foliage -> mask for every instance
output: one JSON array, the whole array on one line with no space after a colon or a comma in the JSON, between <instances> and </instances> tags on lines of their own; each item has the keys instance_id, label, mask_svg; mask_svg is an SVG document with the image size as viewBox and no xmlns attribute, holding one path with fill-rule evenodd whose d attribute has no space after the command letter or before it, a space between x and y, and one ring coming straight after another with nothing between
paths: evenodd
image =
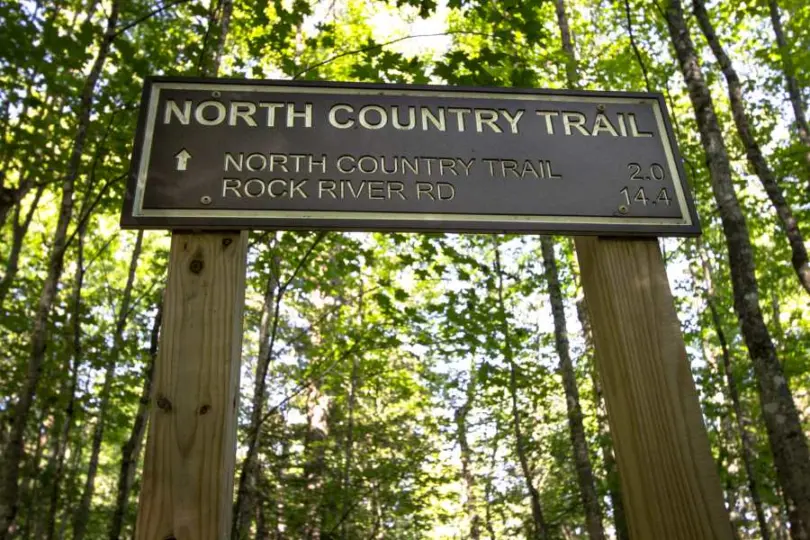
<instances>
[{"instance_id":1,"label":"foliage","mask_svg":"<svg viewBox=\"0 0 810 540\"><path fill-rule=\"evenodd\" d=\"M238 437L239 468L251 433L258 429L255 488L246 537L318 538L468 538L476 508L486 537L515 538L530 534L532 517L527 482L535 486L553 537L585 537L585 509L581 503L539 239L514 236L251 232ZM76 538L73 521L87 477L94 426L105 424L86 537L106 537L114 514L123 448L130 438L151 363L150 342L165 280L170 234L147 231L119 348L112 346L137 233L118 229L118 222L143 79L150 75L201 75L208 67L222 1L123 1L110 53L95 89L86 140L79 165L64 264L48 319L43 372L25 428L18 511L9 533L12 538L47 538L50 526L63 538ZM233 77L557 88L565 86L567 57L562 53L554 2L467 0L234 0L220 74ZM570 0L567 4L583 89L661 91L667 100L704 228L703 239L662 241L712 448L736 530L743 539L759 537L741 444L722 361L724 341L755 453L753 472L773 534L787 535L787 516L759 406L757 385L734 311L727 249L689 99L671 50L664 16L653 4L636 0ZM6 444L29 369L32 325L46 277L71 149L80 127L81 93L102 40L112 1L0 1L0 374L0 444ZM763 311L806 428L810 418L810 305L792 270L789 247L769 200L746 163L746 151L736 137L724 81L706 43L692 24L732 159L733 171L754 246ZM766 1L710 5L715 25L743 79L753 129L805 234L809 233L808 164L786 100L782 58L774 42ZM571 241L559 240L556 251L589 452L608 533L615 532L610 474L604 462L611 445L588 338L577 317L578 271ZM800 0L782 1L789 52L806 108L810 83L810 5ZM141 471L138 467L125 511L123 536L132 536ZM254 396L263 351L268 351L265 395ZM103 400L104 370L114 364L109 400ZM272 338L260 343L262 320L272 320ZM251 419L256 401L264 411L258 426ZM531 470L521 470L521 448ZM268 287L279 308L266 302ZM461 446L461 425L470 451Z\"/></svg>"}]
</instances>

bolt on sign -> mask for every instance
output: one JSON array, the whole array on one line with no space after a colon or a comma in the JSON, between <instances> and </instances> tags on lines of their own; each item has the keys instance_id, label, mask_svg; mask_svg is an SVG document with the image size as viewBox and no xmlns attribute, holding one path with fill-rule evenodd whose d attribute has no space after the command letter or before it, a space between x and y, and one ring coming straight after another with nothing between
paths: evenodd
<instances>
[{"instance_id":1,"label":"bolt on sign","mask_svg":"<svg viewBox=\"0 0 810 540\"><path fill-rule=\"evenodd\" d=\"M421 86L172 78L152 78L146 83L122 220L126 228L225 229L300 229L531 232L614 235L686 236L699 234L699 225L662 97L658 94Z\"/></svg>"}]
</instances>

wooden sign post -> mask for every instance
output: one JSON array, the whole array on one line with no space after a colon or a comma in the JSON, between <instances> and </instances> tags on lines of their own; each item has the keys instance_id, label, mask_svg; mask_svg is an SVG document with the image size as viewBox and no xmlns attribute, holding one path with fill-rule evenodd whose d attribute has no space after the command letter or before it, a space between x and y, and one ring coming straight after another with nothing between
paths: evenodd
<instances>
[{"instance_id":1,"label":"wooden sign post","mask_svg":"<svg viewBox=\"0 0 810 540\"><path fill-rule=\"evenodd\" d=\"M230 233L173 233L167 283L164 299L164 316L155 368L148 437L136 528L137 540L221 540L230 537L239 379L246 269L247 231Z\"/></svg>"},{"instance_id":2,"label":"wooden sign post","mask_svg":"<svg viewBox=\"0 0 810 540\"><path fill-rule=\"evenodd\" d=\"M174 232L136 533L138 540L227 540L230 531L247 236L248 229L322 229L341 230L560 233L575 236L618 464L631 535L639 539L731 539L731 532L667 278L655 237L663 235L693 236L701 232L662 98L658 94L488 89L174 78L147 80L122 220L123 227L241 231L228 234Z\"/></svg>"},{"instance_id":3,"label":"wooden sign post","mask_svg":"<svg viewBox=\"0 0 810 540\"><path fill-rule=\"evenodd\" d=\"M596 355L596 364L601 378L620 477L623 501L631 539L732 539L732 533L719 478L710 451L709 443L665 269L657 241L653 239L612 239L579 237L576 241L582 284L591 319Z\"/></svg>"}]
</instances>

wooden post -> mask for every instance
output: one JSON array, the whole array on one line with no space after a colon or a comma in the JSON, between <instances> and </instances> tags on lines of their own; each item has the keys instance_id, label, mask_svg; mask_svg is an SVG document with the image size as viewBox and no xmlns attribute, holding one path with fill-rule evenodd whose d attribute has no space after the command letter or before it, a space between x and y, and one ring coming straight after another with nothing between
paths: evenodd
<instances>
[{"instance_id":1,"label":"wooden post","mask_svg":"<svg viewBox=\"0 0 810 540\"><path fill-rule=\"evenodd\" d=\"M230 536L243 309L246 271L247 231L240 232L203 234L173 233L167 283L164 301L164 319L156 362L150 414L150 423L135 537L139 540L224 540Z\"/></svg>"},{"instance_id":2,"label":"wooden post","mask_svg":"<svg viewBox=\"0 0 810 540\"><path fill-rule=\"evenodd\" d=\"M720 481L715 467L665 269L656 239L612 239L579 237L576 243L583 287L591 317L598 369L602 382L621 481L622 494L631 538L665 540L732 539L731 527L724 505Z\"/></svg>"}]
</instances>

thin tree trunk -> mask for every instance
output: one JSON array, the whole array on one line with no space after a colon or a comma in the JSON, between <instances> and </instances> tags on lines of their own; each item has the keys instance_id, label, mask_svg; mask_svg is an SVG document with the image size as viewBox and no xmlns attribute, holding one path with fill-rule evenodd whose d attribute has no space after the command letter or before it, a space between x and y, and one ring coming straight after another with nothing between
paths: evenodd
<instances>
[{"instance_id":1,"label":"thin tree trunk","mask_svg":"<svg viewBox=\"0 0 810 540\"><path fill-rule=\"evenodd\" d=\"M561 40L563 52L566 58L566 81L569 86L576 88L579 86L578 62L575 52L574 44L566 11L565 0L554 0L556 17L561 35Z\"/></svg>"},{"instance_id":2,"label":"thin tree trunk","mask_svg":"<svg viewBox=\"0 0 810 540\"><path fill-rule=\"evenodd\" d=\"M737 487L734 483L730 474L727 474L724 488L727 508L731 525L732 536L734 540L741 540L740 530L747 530L749 525L746 516L744 504L741 512L738 508L738 500ZM731 454L727 446L731 444L735 436L728 414L724 414L720 420L721 426L718 436L719 440L719 453L718 466L727 469L733 467L733 460ZM715 360L709 360L717 367Z\"/></svg>"},{"instance_id":3,"label":"thin tree trunk","mask_svg":"<svg viewBox=\"0 0 810 540\"><path fill-rule=\"evenodd\" d=\"M470 524L469 539L474 540L481 540L481 518L478 512L478 504L475 489L475 479L472 469L472 454L467 437L467 417L473 405L477 372L473 358L469 374L470 379L467 385L465 401L454 413L457 429L457 435L460 448L462 471L462 478L464 482L466 499L465 508Z\"/></svg>"},{"instance_id":4,"label":"thin tree trunk","mask_svg":"<svg viewBox=\"0 0 810 540\"><path fill-rule=\"evenodd\" d=\"M215 53L213 57L213 65L208 72L213 75L217 74L221 64L221 60L223 56L228 35L233 6L232 0L221 0L215 4L212 3L212 8L210 22L213 28L215 26L218 30ZM217 21L216 13L217 7L222 11Z\"/></svg>"},{"instance_id":5,"label":"thin tree trunk","mask_svg":"<svg viewBox=\"0 0 810 540\"><path fill-rule=\"evenodd\" d=\"M9 128L9 124L11 100L8 93L4 93L0 115L0 141L6 141ZM5 187L6 170L7 162L6 157L7 153L3 151L3 157L0 161L0 205L7 195L8 188ZM3 221L0 221L0 226L2 226Z\"/></svg>"},{"instance_id":6,"label":"thin tree trunk","mask_svg":"<svg viewBox=\"0 0 810 540\"><path fill-rule=\"evenodd\" d=\"M77 506L77 502L81 494L79 487L81 479L81 466L84 462L84 452L86 447L87 435L87 429L79 423L72 439L69 443L72 447L69 451L70 455L70 459L65 469L65 487L63 490L64 501L62 505L61 519L57 520L59 523L59 531L57 535L58 540L65 540L71 520L72 510Z\"/></svg>"},{"instance_id":7,"label":"thin tree trunk","mask_svg":"<svg viewBox=\"0 0 810 540\"><path fill-rule=\"evenodd\" d=\"M326 464L325 441L328 435L328 414L329 400L327 396L323 394L315 382L311 382L307 394L307 430L305 444L305 449L309 456L304 468L307 498L305 513L306 517L304 536L306 540L321 540L322 524L318 514L323 501L324 476Z\"/></svg>"},{"instance_id":8,"label":"thin tree trunk","mask_svg":"<svg viewBox=\"0 0 810 540\"><path fill-rule=\"evenodd\" d=\"M787 526L789 530L790 536L795 538L793 534L793 523L795 520L795 506L792 504L790 499L783 490L776 486L776 492L783 503L780 507L779 512L783 519L782 518L783 527Z\"/></svg>"},{"instance_id":9,"label":"thin tree trunk","mask_svg":"<svg viewBox=\"0 0 810 540\"><path fill-rule=\"evenodd\" d=\"M40 185L21 223L20 218L22 202L18 203L15 208L12 226L12 241L11 248L8 255L5 272L0 281L0 313L2 312L3 304L17 273L19 265L19 258L22 248L24 238L27 232L44 190L44 185Z\"/></svg>"},{"instance_id":10,"label":"thin tree trunk","mask_svg":"<svg viewBox=\"0 0 810 540\"><path fill-rule=\"evenodd\" d=\"M73 310L71 315L72 335L72 349L69 365L70 378L64 395L67 395L68 400L65 410L65 415L57 435L54 439L54 445L48 468L52 472L47 519L47 524L45 536L47 540L53 540L55 534L64 465L65 454L73 424L76 406L76 395L78 380L78 373L82 355L81 338L82 334L81 319L81 293L83 285L85 271L84 262L84 243L85 229L81 227L78 234L76 268L72 302Z\"/></svg>"},{"instance_id":11,"label":"thin tree trunk","mask_svg":"<svg viewBox=\"0 0 810 540\"><path fill-rule=\"evenodd\" d=\"M274 540L285 540L285 535L287 530L286 515L286 500L284 496L286 490L284 489L289 455L290 438L281 430L281 445L279 458L274 471L276 479L277 490L277 494L273 508L275 520L275 529ZM285 422L284 418L279 415L283 427Z\"/></svg>"},{"instance_id":12,"label":"thin tree trunk","mask_svg":"<svg viewBox=\"0 0 810 540\"><path fill-rule=\"evenodd\" d=\"M791 261L800 283L810 295L810 265L802 234L792 210L786 201L782 191L750 128L750 121L746 112L742 87L739 77L717 36L705 7L705 0L694 0L693 5L695 15L727 81L728 93L733 117L739 137L746 150L747 159L760 180L775 209L788 240L792 253Z\"/></svg>"},{"instance_id":13,"label":"thin tree trunk","mask_svg":"<svg viewBox=\"0 0 810 540\"><path fill-rule=\"evenodd\" d=\"M28 464L30 468L24 476L23 484L21 489L22 493L21 499L25 508L24 522L20 530L19 536L24 539L29 538L32 530L35 531L41 526L41 516L37 510L40 503L36 493L36 488L40 481L40 467L43 451L48 442L46 424L41 420L48 415L43 411L37 423L39 425L34 452Z\"/></svg>"},{"instance_id":14,"label":"thin tree trunk","mask_svg":"<svg viewBox=\"0 0 810 540\"><path fill-rule=\"evenodd\" d=\"M379 537L379 532L382 522L382 510L379 501L379 496L378 489L374 489L372 493L372 514L374 517L374 521L371 532L369 535L369 540L377 540Z\"/></svg>"},{"instance_id":15,"label":"thin tree trunk","mask_svg":"<svg viewBox=\"0 0 810 540\"><path fill-rule=\"evenodd\" d=\"M778 486L775 486L777 498L785 503L783 504L776 503L772 508L772 512L775 535L777 540L786 540L790 538L788 531L789 521L786 514L786 509L788 505L788 501L784 499L783 495Z\"/></svg>"},{"instance_id":16,"label":"thin tree trunk","mask_svg":"<svg viewBox=\"0 0 810 540\"><path fill-rule=\"evenodd\" d=\"M768 0L769 12L782 64L787 92L793 109L796 126L800 142L808 149L805 154L806 165L810 173L810 131L799 85L795 76L795 70L782 25L780 11L777 0ZM810 179L808 179L808 190L810 190Z\"/></svg>"},{"instance_id":17,"label":"thin tree trunk","mask_svg":"<svg viewBox=\"0 0 810 540\"><path fill-rule=\"evenodd\" d=\"M731 354L717 305L718 301L710 264L703 249L699 245L699 255L702 267L706 293L706 299L715 333L721 348L722 368L730 401L741 443L742 456L748 482L748 486L758 523L762 540L769 540L770 535L756 476L756 449L748 428L749 421L743 409L739 392L732 368Z\"/></svg>"},{"instance_id":18,"label":"thin tree trunk","mask_svg":"<svg viewBox=\"0 0 810 540\"><path fill-rule=\"evenodd\" d=\"M669 31L694 109L718 207L728 247L735 308L757 378L761 405L780 484L795 506L797 518L791 531L794 538L810 538L810 455L795 404L761 311L752 248L745 218L733 187L729 159L709 90L702 74L697 56L685 22L680 0L670 0L666 15Z\"/></svg>"},{"instance_id":19,"label":"thin tree trunk","mask_svg":"<svg viewBox=\"0 0 810 540\"><path fill-rule=\"evenodd\" d=\"M10 187L5 185L5 180L7 175L8 165L18 144L16 140L13 139L4 145L0 165L0 229L4 226L9 213L15 206L19 205L33 184L33 167L21 167L20 178L16 187ZM28 118L27 117L30 106L28 100L23 99L23 106L17 118L22 119ZM32 80L28 85L25 91L26 97L30 95L34 84ZM19 128L23 120L20 120L17 127ZM4 136L0 141L6 141Z\"/></svg>"},{"instance_id":20,"label":"thin tree trunk","mask_svg":"<svg viewBox=\"0 0 810 540\"><path fill-rule=\"evenodd\" d=\"M705 328L701 324L700 337L700 347L703 360L709 368L706 377L709 381L709 385L713 384L712 378L719 376L723 401L715 415L719 423L719 428L713 422L709 422L706 427L710 435L714 432L716 439L717 457L715 461L719 479L725 477L725 483L723 487L723 494L729 519L732 536L735 540L739 539L741 530L747 530L749 525L746 516L745 501L742 502L742 511L738 506L738 487L734 481L731 471L736 467L731 447L738 441L738 434L732 426L731 421L733 410L730 406L722 373L722 366L714 354L706 336ZM703 281L695 272L694 267L690 265L690 270L695 290L701 289L704 285ZM723 471L728 471L724 476Z\"/></svg>"},{"instance_id":21,"label":"thin tree trunk","mask_svg":"<svg viewBox=\"0 0 810 540\"><path fill-rule=\"evenodd\" d=\"M630 539L621 493L619 474L613 450L613 446L603 396L602 384L594 364L591 366L590 372L592 384L594 389L596 416L600 431L599 438L608 492L613 512L613 519L617 540L626 540ZM584 296L576 304L578 318L582 329L586 348L595 357L596 353L593 342L589 316Z\"/></svg>"},{"instance_id":22,"label":"thin tree trunk","mask_svg":"<svg viewBox=\"0 0 810 540\"><path fill-rule=\"evenodd\" d=\"M492 451L490 455L489 472L487 476L487 481L485 487L485 523L487 531L491 540L496 540L493 522L492 510L491 508L493 504L492 497L492 490L493 484L492 480L496 466L496 461L498 449L498 439L501 427L499 418L497 418Z\"/></svg>"},{"instance_id":23,"label":"thin tree trunk","mask_svg":"<svg viewBox=\"0 0 810 540\"><path fill-rule=\"evenodd\" d=\"M509 366L509 389L511 401L511 409L513 429L516 441L516 449L524 480L530 499L532 514L532 532L529 538L533 540L549 540L551 536L550 531L543 515L539 492L533 484L533 473L529 464L525 438L522 432L520 410L518 403L517 367L513 355L510 340L509 325L506 314L503 291L503 275L500 258L500 249L496 241L495 248L495 269L497 277L497 285L499 320L503 337L503 352L505 359Z\"/></svg>"},{"instance_id":24,"label":"thin tree trunk","mask_svg":"<svg viewBox=\"0 0 810 540\"><path fill-rule=\"evenodd\" d=\"M269 537L265 519L264 508L263 500L257 505L255 509L256 531L256 540L265 540Z\"/></svg>"},{"instance_id":25,"label":"thin tree trunk","mask_svg":"<svg viewBox=\"0 0 810 540\"><path fill-rule=\"evenodd\" d=\"M84 85L80 100L77 131L72 146L66 174L62 183L62 198L48 263L47 272L32 325L31 350L26 377L18 399L13 408L11 432L3 453L3 460L0 468L0 540L6 539L17 512L19 488L19 470L24 451L24 439L25 429L42 373L48 337L49 317L63 269L68 227L72 217L74 206L74 187L78 177L89 125L95 90L114 38L119 12L119 0L114 0L110 8L105 31L93 65Z\"/></svg>"},{"instance_id":26,"label":"thin tree trunk","mask_svg":"<svg viewBox=\"0 0 810 540\"><path fill-rule=\"evenodd\" d=\"M98 467L98 461L106 423L106 417L109 409L112 385L114 379L118 356L123 347L124 341L124 333L130 312L135 276L142 250L143 230L139 230L137 234L131 257L126 284L122 294L113 337L113 341L105 371L103 387L101 391L98 418L93 431L91 447L91 452L85 484L79 505L74 514L73 527L73 540L84 540L90 515L90 508L95 486L95 479Z\"/></svg>"},{"instance_id":27,"label":"thin tree trunk","mask_svg":"<svg viewBox=\"0 0 810 540\"><path fill-rule=\"evenodd\" d=\"M248 537L252 510L255 503L255 482L257 474L258 445L261 437L266 393L266 380L268 371L274 352L275 339L279 322L281 298L277 271L279 258L274 254L273 259L275 263L270 271L263 302L258 338L259 346L255 375L250 422L247 429L247 435L245 443L247 448L239 478L236 500L233 514L232 539L237 540Z\"/></svg>"},{"instance_id":28,"label":"thin tree trunk","mask_svg":"<svg viewBox=\"0 0 810 540\"><path fill-rule=\"evenodd\" d=\"M571 358L565 316L565 311L553 241L550 237L542 236L540 240L546 281L548 288L554 326L555 343L560 362L559 367L566 399L569 433L573 449L575 466L582 504L584 508L587 528L589 536L592 540L601 540L605 538L600 507L583 423L583 419L574 367Z\"/></svg>"},{"instance_id":29,"label":"thin tree trunk","mask_svg":"<svg viewBox=\"0 0 810 540\"><path fill-rule=\"evenodd\" d=\"M270 486L265 477L257 469L256 480L257 486L260 486L262 491L265 496L262 496L259 501L255 506L256 535L255 536L256 540L269 540L270 538L266 515L267 507L267 503L272 501L267 495L269 492Z\"/></svg>"},{"instance_id":30,"label":"thin tree trunk","mask_svg":"<svg viewBox=\"0 0 810 540\"><path fill-rule=\"evenodd\" d=\"M605 537L600 505L596 489L593 471L583 425L583 419L574 369L570 354L566 325L562 291L560 285L553 241L547 236L540 239L555 331L555 343L560 362L560 368L566 399L569 430L574 453L575 465L582 503L584 508L588 533L591 540L600 540ZM566 58L566 79L569 86L577 87L579 78L577 57L566 11L565 0L555 0L555 10L563 52Z\"/></svg>"},{"instance_id":31,"label":"thin tree trunk","mask_svg":"<svg viewBox=\"0 0 810 540\"><path fill-rule=\"evenodd\" d=\"M269 366L274 354L275 342L280 321L280 308L286 289L304 266L324 236L319 235L299 262L290 277L282 285L278 271L281 256L277 253L273 254L271 268L264 299L258 339L259 345L250 423L247 430L246 453L239 479L232 520L232 537L237 540L245 536L249 528L254 487L250 484L255 481L258 446L265 417L264 408L266 389L266 380Z\"/></svg>"},{"instance_id":32,"label":"thin tree trunk","mask_svg":"<svg viewBox=\"0 0 810 540\"><path fill-rule=\"evenodd\" d=\"M116 495L116 501L108 533L109 540L120 540L127 514L129 499L147 424L151 392L156 358L158 350L159 334L162 322L163 308L162 293L156 307L156 311L151 330L149 347L143 385L137 413L128 439L122 448L122 457L118 479Z\"/></svg>"},{"instance_id":33,"label":"thin tree trunk","mask_svg":"<svg viewBox=\"0 0 810 540\"><path fill-rule=\"evenodd\" d=\"M774 329L776 333L775 342L778 346L784 343L785 334L784 329L781 323L781 313L778 293L776 289L771 289L771 303Z\"/></svg>"},{"instance_id":34,"label":"thin tree trunk","mask_svg":"<svg viewBox=\"0 0 810 540\"><path fill-rule=\"evenodd\" d=\"M345 457L343 470L341 506L340 515L347 516L350 511L351 505L350 497L352 480L351 476L354 454L354 417L357 393L360 385L360 365L358 354L353 354L348 401L348 416L346 440L344 450ZM362 327L364 322L363 303L363 282L361 277L358 305L358 324ZM342 540L347 540L351 538L351 529L347 520L342 520L340 527Z\"/></svg>"},{"instance_id":35,"label":"thin tree trunk","mask_svg":"<svg viewBox=\"0 0 810 540\"><path fill-rule=\"evenodd\" d=\"M357 355L353 355L349 394L347 432L344 450L345 455L342 480L343 492L341 499L341 510L339 515L343 516L348 514L351 507L351 503L350 499L352 478L351 477L351 470L353 465L354 453L354 411L356 404L356 395L359 382L359 363ZM348 540L351 536L351 529L347 520L343 520L340 526L342 540Z\"/></svg>"},{"instance_id":36,"label":"thin tree trunk","mask_svg":"<svg viewBox=\"0 0 810 540\"><path fill-rule=\"evenodd\" d=\"M0 197L0 227L3 226L10 210L15 204L18 204L16 195L17 195L16 189L7 187L4 185L5 181L5 175L3 174L0 178Z\"/></svg>"}]
</instances>

